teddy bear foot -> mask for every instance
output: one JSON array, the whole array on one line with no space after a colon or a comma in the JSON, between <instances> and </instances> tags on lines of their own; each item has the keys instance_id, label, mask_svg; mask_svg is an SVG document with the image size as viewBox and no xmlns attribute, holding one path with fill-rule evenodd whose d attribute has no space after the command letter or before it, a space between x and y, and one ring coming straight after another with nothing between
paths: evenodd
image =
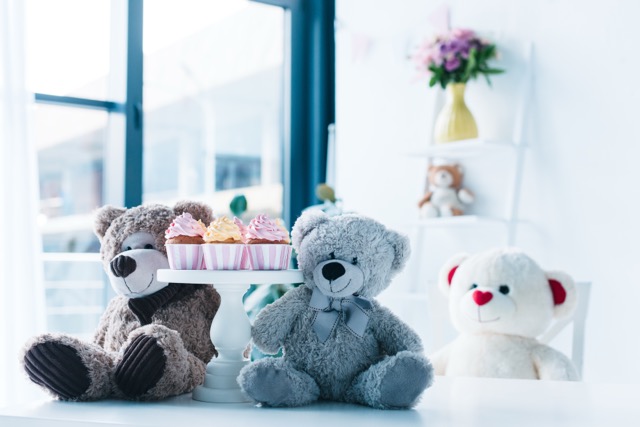
<instances>
[{"instance_id":1,"label":"teddy bear foot","mask_svg":"<svg viewBox=\"0 0 640 427\"><path fill-rule=\"evenodd\" d=\"M421 207L420 214L421 218L426 219L431 218L435 218L439 216L439 212L437 208L432 204L431 203L427 203Z\"/></svg>"},{"instance_id":2,"label":"teddy bear foot","mask_svg":"<svg viewBox=\"0 0 640 427\"><path fill-rule=\"evenodd\" d=\"M57 342L45 341L32 347L24 354L24 364L27 374L34 383L46 388L62 400L76 400L86 392L91 382L88 369L84 364L77 350L70 346Z\"/></svg>"},{"instance_id":3,"label":"teddy bear foot","mask_svg":"<svg viewBox=\"0 0 640 427\"><path fill-rule=\"evenodd\" d=\"M380 389L379 404L384 407L391 408L406 408L414 406L417 402L420 395L431 383L433 377L432 366L423 358L414 354L408 353L409 354L398 355L395 364L389 366L380 383Z\"/></svg>"},{"instance_id":4,"label":"teddy bear foot","mask_svg":"<svg viewBox=\"0 0 640 427\"><path fill-rule=\"evenodd\" d=\"M146 335L138 335L125 350L122 358L115 367L114 381L122 393L127 397L131 399L137 398L143 395L158 383L164 373L166 365L166 357L163 350L158 343L156 338Z\"/></svg>"},{"instance_id":5,"label":"teddy bear foot","mask_svg":"<svg viewBox=\"0 0 640 427\"><path fill-rule=\"evenodd\" d=\"M397 409L410 408L416 404L421 393L431 384L433 377L433 371L430 363L421 355L408 351L404 351L387 358L362 373L357 377L347 395L349 401L366 405L381 409Z\"/></svg>"},{"instance_id":6,"label":"teddy bear foot","mask_svg":"<svg viewBox=\"0 0 640 427\"><path fill-rule=\"evenodd\" d=\"M289 406L300 406L308 404L317 400L319 396L319 389L317 383L308 375L289 367L280 360L268 358L256 362L243 368L238 379L239 384L245 393L256 402L266 406L278 407Z\"/></svg>"}]
</instances>

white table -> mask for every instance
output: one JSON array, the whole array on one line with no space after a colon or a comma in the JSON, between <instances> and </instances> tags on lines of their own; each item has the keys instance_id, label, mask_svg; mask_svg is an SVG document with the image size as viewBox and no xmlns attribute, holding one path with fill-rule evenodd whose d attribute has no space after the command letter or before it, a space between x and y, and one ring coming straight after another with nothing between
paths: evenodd
<instances>
[{"instance_id":1,"label":"white table","mask_svg":"<svg viewBox=\"0 0 640 427\"><path fill-rule=\"evenodd\" d=\"M222 270L218 271L208 270L177 270L159 269L158 280L166 282L177 283L212 284L221 296L221 304L211 326L210 336L218 352L218 357L211 360L207 366L204 384L193 391L193 399L206 402L225 403L247 402L247 398L243 395L237 382L237 377L240 371L249 361L244 358L243 353L250 341L251 335L251 326L242 302L243 296L251 284L268 284L299 283L303 282L303 274L298 270L246 270L240 271Z\"/></svg>"},{"instance_id":2,"label":"white table","mask_svg":"<svg viewBox=\"0 0 640 427\"><path fill-rule=\"evenodd\" d=\"M153 403L141 403L121 401L107 401L76 403L52 401L41 402L10 408L0 409L0 425L4 427L66 426L152 426L156 427L239 426L279 427L286 426L324 427L331 426L420 426L437 427L441 426L538 427L568 426L585 427L609 427L640 426L640 407L638 400L640 385L628 384L608 384L437 377L433 386L427 390L420 404L415 410L383 411L355 405L323 402L300 408L261 408L248 404L213 404L195 401L188 395Z\"/></svg>"}]
</instances>

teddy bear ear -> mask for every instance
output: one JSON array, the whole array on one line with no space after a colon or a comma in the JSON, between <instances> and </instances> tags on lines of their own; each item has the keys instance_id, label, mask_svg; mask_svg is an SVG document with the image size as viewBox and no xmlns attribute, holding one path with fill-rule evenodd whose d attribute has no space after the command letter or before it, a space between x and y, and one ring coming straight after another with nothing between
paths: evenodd
<instances>
[{"instance_id":1,"label":"teddy bear ear","mask_svg":"<svg viewBox=\"0 0 640 427\"><path fill-rule=\"evenodd\" d=\"M577 290L574 281L568 274L561 271L546 271L545 274L549 284L553 298L554 306L554 317L559 318L566 317L572 314L577 305Z\"/></svg>"},{"instance_id":2,"label":"teddy bear ear","mask_svg":"<svg viewBox=\"0 0 640 427\"><path fill-rule=\"evenodd\" d=\"M450 258L441 268L438 275L438 286L445 296L449 295L451 283L458 268L469 256L467 253L459 253Z\"/></svg>"},{"instance_id":3,"label":"teddy bear ear","mask_svg":"<svg viewBox=\"0 0 640 427\"><path fill-rule=\"evenodd\" d=\"M190 213L194 219L202 221L205 225L209 225L213 220L213 213L211 207L203 203L194 201L179 201L174 206L173 210L177 217L179 215L186 212Z\"/></svg>"},{"instance_id":4,"label":"teddy bear ear","mask_svg":"<svg viewBox=\"0 0 640 427\"><path fill-rule=\"evenodd\" d=\"M295 250L298 251L303 240L311 231L319 225L329 220L329 216L319 209L310 209L312 210L304 211L296 221L292 229L291 236L292 245Z\"/></svg>"},{"instance_id":5,"label":"teddy bear ear","mask_svg":"<svg viewBox=\"0 0 640 427\"><path fill-rule=\"evenodd\" d=\"M392 270L395 272L402 270L406 263L410 255L411 251L410 246L410 242L408 237L397 232L392 230L387 230L387 239L393 247L394 251L394 259L392 263Z\"/></svg>"},{"instance_id":6,"label":"teddy bear ear","mask_svg":"<svg viewBox=\"0 0 640 427\"><path fill-rule=\"evenodd\" d=\"M110 205L106 205L96 210L94 217L94 232L101 242L101 240L105 235L107 230L113 221L125 213L128 209L115 207Z\"/></svg>"}]
</instances>

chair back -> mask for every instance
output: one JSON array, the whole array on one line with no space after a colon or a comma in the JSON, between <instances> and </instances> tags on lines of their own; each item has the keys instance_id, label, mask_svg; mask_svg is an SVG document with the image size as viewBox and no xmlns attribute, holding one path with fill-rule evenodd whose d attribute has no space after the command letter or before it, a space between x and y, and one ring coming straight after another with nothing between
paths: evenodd
<instances>
[{"instance_id":1,"label":"chair back","mask_svg":"<svg viewBox=\"0 0 640 427\"><path fill-rule=\"evenodd\" d=\"M553 323L545 333L539 338L542 343L549 344L566 327L571 323L573 324L572 335L572 342L571 359L579 373L582 376L584 358L584 347L586 322L591 286L591 282L577 282L576 284L578 299L577 307L573 315Z\"/></svg>"}]
</instances>

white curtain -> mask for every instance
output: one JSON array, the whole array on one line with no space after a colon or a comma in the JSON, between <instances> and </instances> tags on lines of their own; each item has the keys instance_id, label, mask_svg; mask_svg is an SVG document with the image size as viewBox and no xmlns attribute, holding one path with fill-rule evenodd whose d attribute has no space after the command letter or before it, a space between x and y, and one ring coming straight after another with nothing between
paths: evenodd
<instances>
[{"instance_id":1,"label":"white curtain","mask_svg":"<svg viewBox=\"0 0 640 427\"><path fill-rule=\"evenodd\" d=\"M42 264L41 259L41 238L37 229L38 206L38 183L36 149L34 142L29 136L29 110L32 102L25 85L25 53L24 26L25 20L23 0L0 0L0 237L0 405L12 404L34 394L35 387L27 380L19 363L19 352L27 338L44 330L45 313Z\"/></svg>"}]
</instances>

